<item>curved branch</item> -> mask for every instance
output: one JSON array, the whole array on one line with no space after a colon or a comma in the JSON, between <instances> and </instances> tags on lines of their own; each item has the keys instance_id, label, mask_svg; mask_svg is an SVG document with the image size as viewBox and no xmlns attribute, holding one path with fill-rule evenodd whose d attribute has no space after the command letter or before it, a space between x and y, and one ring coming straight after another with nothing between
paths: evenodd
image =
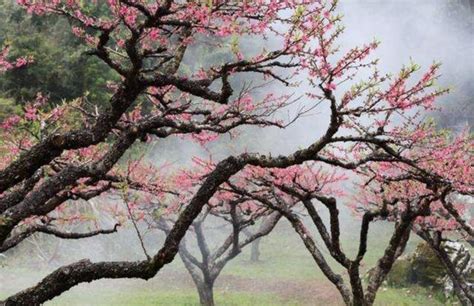
<instances>
[{"instance_id":1,"label":"curved branch","mask_svg":"<svg viewBox=\"0 0 474 306\"><path fill-rule=\"evenodd\" d=\"M445 197L442 197L441 200L442 203L444 208L453 216L462 229L472 237L474 237L474 228L463 218L462 217L453 205L453 204L446 200Z\"/></svg>"},{"instance_id":2,"label":"curved branch","mask_svg":"<svg viewBox=\"0 0 474 306\"><path fill-rule=\"evenodd\" d=\"M152 277L166 264L172 261L178 252L180 243L186 232L198 215L203 207L213 195L221 184L228 180L231 176L242 169L245 164L242 159L238 159L234 157L229 157L218 164L212 174L208 176L186 208L184 210L170 231L162 247L156 255L150 260L131 262L103 262L93 263L88 260L80 261L67 266L62 267L50 274L36 285L12 296L1 302L7 305L38 305L55 297L75 286L84 282L89 282L104 278L135 278L148 279Z\"/></svg>"},{"instance_id":3,"label":"curved branch","mask_svg":"<svg viewBox=\"0 0 474 306\"><path fill-rule=\"evenodd\" d=\"M109 234L117 232L117 228L121 225L117 224L111 229L102 229L84 233L64 232L49 226L45 225L37 225L30 227L26 230L6 240L0 248L0 254L16 246L24 240L29 237L35 233L42 233L50 235L63 239L80 239L87 238L103 234Z\"/></svg>"}]
</instances>

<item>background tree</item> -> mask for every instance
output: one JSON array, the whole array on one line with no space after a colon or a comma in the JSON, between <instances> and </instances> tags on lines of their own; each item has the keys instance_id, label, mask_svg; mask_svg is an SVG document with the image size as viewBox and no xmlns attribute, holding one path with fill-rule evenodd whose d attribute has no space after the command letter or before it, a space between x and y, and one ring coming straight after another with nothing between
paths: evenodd
<instances>
[{"instance_id":1,"label":"background tree","mask_svg":"<svg viewBox=\"0 0 474 306\"><path fill-rule=\"evenodd\" d=\"M255 189L249 192L247 187L231 186L234 192L254 199L282 214L291 224L302 240L318 266L329 280L335 285L348 305L373 305L377 291L390 271L395 261L404 251L412 230L430 243L448 270L453 282L456 293L463 305L470 305L472 301L471 290L463 275L458 272L440 244L440 233L444 231L460 230L471 237L470 220L464 220L465 202L447 203L446 198L452 198L459 194L468 194L472 196L471 167L472 157L467 154L472 146L472 141L464 135L452 141L438 135L435 131L428 129L424 136L433 131L430 149L419 153L414 160L420 160L419 166L426 165L416 171L405 172L402 166L396 163L382 163L367 163L360 173L367 175L367 179L362 181L360 195L351 204L362 217L359 246L353 260L340 243L340 227L339 210L341 206L341 191L337 191L337 183L345 179L344 175L334 173L326 173L317 168L310 171L299 167L282 170L276 169L269 169L266 175L262 175L262 170L256 169L257 174L249 177ZM370 273L370 277L365 288L360 270L367 248L370 223L382 220L388 220L396 223L388 245L384 253ZM335 272L334 267L329 265L323 250L318 244L299 213L301 208L308 214L330 256L347 271L350 287L346 284L343 276ZM327 208L330 220L324 222L317 205ZM436 239L432 236L429 231L434 231ZM302 202L302 207L293 204Z\"/></svg>"},{"instance_id":2,"label":"background tree","mask_svg":"<svg viewBox=\"0 0 474 306\"><path fill-rule=\"evenodd\" d=\"M214 305L214 285L219 275L226 265L242 251L242 249L261 237L269 234L280 219L280 215L277 213L270 214L259 223L256 214L246 213L242 213L243 208L238 204L250 204L245 202L241 203L237 200L221 205L230 206L231 213L227 212L219 218L231 224L232 230L228 237L221 243L217 244L217 247L207 242L214 237L205 234L204 222L212 222L214 213L211 213L211 208L205 210L194 222L188 235L196 239L195 243L201 256L201 260L197 259L194 254L193 244L189 243L188 239L184 238L180 245L179 254L187 270L190 274L197 288L201 305ZM158 225L163 231L168 232L171 226L161 218ZM247 229L250 227L257 227L248 236L240 237L243 229ZM219 228L226 228L221 223ZM252 226L254 222L258 224Z\"/></svg>"},{"instance_id":3,"label":"background tree","mask_svg":"<svg viewBox=\"0 0 474 306\"><path fill-rule=\"evenodd\" d=\"M223 189L219 189L192 224L190 230L180 243L179 254L196 287L202 305L214 305L214 284L224 268L231 260L241 253L242 249L258 239L269 234L281 218L280 214L273 212L250 199L233 194ZM112 210L117 220L131 220L135 231L142 247L143 254L148 258L150 257L143 232L157 229L168 235L179 216L179 202L176 202L176 195L192 197L194 188L200 185L207 175L215 166L195 157L195 170L180 170L171 181L165 184L163 179L156 176L161 170L149 165L145 167L138 161L129 162L127 180L122 182L119 188L124 205ZM243 230L247 230L248 235L242 236ZM219 234L212 233L217 227Z\"/></svg>"}]
</instances>

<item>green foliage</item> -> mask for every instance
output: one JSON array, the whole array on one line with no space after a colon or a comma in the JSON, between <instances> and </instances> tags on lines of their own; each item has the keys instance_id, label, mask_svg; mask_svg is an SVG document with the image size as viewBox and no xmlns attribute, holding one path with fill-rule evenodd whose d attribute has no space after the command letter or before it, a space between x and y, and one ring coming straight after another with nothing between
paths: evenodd
<instances>
[{"instance_id":1,"label":"green foliage","mask_svg":"<svg viewBox=\"0 0 474 306\"><path fill-rule=\"evenodd\" d=\"M430 247L425 243L419 243L417 246L413 254L407 257L406 256L399 259L395 262L392 269L387 277L387 284L394 287L405 287L411 284L416 284L423 287L429 287L441 289L442 285L440 281L446 274L444 267Z\"/></svg>"},{"instance_id":2,"label":"green foliage","mask_svg":"<svg viewBox=\"0 0 474 306\"><path fill-rule=\"evenodd\" d=\"M415 252L410 261L412 268L411 276L411 281L418 284L422 286L433 286L438 287L440 286L439 279L446 275L445 269L442 264L436 256L436 255L426 243L421 243L423 244L419 244Z\"/></svg>"},{"instance_id":3,"label":"green foliage","mask_svg":"<svg viewBox=\"0 0 474 306\"><path fill-rule=\"evenodd\" d=\"M410 280L411 264L409 260L405 258L396 261L391 270L387 278L387 283L389 286L396 287L406 287Z\"/></svg>"},{"instance_id":4,"label":"green foliage","mask_svg":"<svg viewBox=\"0 0 474 306\"><path fill-rule=\"evenodd\" d=\"M8 99L2 98L0 96L0 122L4 120L5 118L15 114L19 114L21 111L21 107L15 104L12 99Z\"/></svg>"},{"instance_id":5,"label":"green foliage","mask_svg":"<svg viewBox=\"0 0 474 306\"><path fill-rule=\"evenodd\" d=\"M429 296L434 299L431 304L435 302L443 303L443 305L449 305L454 304L457 300L455 296L447 298L443 292L443 285L441 281L446 275L446 271L442 264L428 244L423 242L418 244L413 254L397 260L392 268L386 280L387 285L391 286L390 290L412 293L417 291L420 292L426 292L425 296ZM390 295L384 294L381 292L384 299L391 299ZM414 305L401 303L399 304L388 304L391 305ZM423 305L423 303L415 303L415 305ZM394 300L400 296L394 297Z\"/></svg>"},{"instance_id":6,"label":"green foliage","mask_svg":"<svg viewBox=\"0 0 474 306\"><path fill-rule=\"evenodd\" d=\"M19 56L32 56L35 61L26 68L18 69L5 74L0 80L0 91L2 96L13 98L18 104L35 98L37 91L50 96L50 101L55 104L65 100L70 100L84 95L88 92L90 101L95 104L104 104L108 99L109 95L106 89L106 80L117 78L113 72L104 64L94 57L85 54L86 49L80 41L70 31L71 26L66 19L55 16L41 17L28 15L17 6L3 2L0 6L0 46L10 46L12 59Z\"/></svg>"},{"instance_id":7,"label":"green foliage","mask_svg":"<svg viewBox=\"0 0 474 306\"><path fill-rule=\"evenodd\" d=\"M424 306L428 305L435 306L448 305L452 305L451 303L447 303L440 295L434 294L430 289L414 286L406 288L382 288L377 294L377 298L374 305L383 306Z\"/></svg>"}]
</instances>

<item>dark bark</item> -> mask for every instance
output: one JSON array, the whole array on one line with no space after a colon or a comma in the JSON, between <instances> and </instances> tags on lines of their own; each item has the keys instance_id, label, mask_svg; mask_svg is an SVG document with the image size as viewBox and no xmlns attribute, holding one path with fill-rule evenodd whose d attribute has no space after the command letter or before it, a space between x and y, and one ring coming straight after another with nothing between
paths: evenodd
<instances>
[{"instance_id":1,"label":"dark bark","mask_svg":"<svg viewBox=\"0 0 474 306\"><path fill-rule=\"evenodd\" d=\"M324 204L327 208L329 212L330 216L330 228L331 234L329 234L324 223L310 200L304 200L303 203L317 229L325 244L334 259L342 265L348 269L351 264L348 258L342 251L339 239L340 234L339 217L339 211L337 208L336 200L332 198L318 197L318 200Z\"/></svg>"},{"instance_id":2,"label":"dark bark","mask_svg":"<svg viewBox=\"0 0 474 306\"><path fill-rule=\"evenodd\" d=\"M148 279L152 277L166 264L173 260L179 249L179 245L187 230L200 213L202 208L208 201L216 191L220 184L224 183L231 176L240 170L245 165L242 160L234 157L229 157L218 164L212 174L208 176L188 205L181 214L167 236L163 246L155 256L149 260L136 262L106 262L92 263L88 260L79 262L66 266L60 268L46 277L36 285L12 296L3 301L7 305L38 305L55 297L75 286L80 283L93 281L104 278L137 278Z\"/></svg>"},{"instance_id":3,"label":"dark bark","mask_svg":"<svg viewBox=\"0 0 474 306\"><path fill-rule=\"evenodd\" d=\"M290 213L283 214L289 220L293 227L300 237L308 250L319 267L323 273L336 287L339 291L346 305L352 305L353 298L351 292L344 282L343 278L338 274L334 273L325 259L324 256L318 248L314 240L310 235L306 228L300 219L296 216Z\"/></svg>"},{"instance_id":4,"label":"dark bark","mask_svg":"<svg viewBox=\"0 0 474 306\"><path fill-rule=\"evenodd\" d=\"M29 305L33 306L41 304L51 299L68 290L79 283L90 282L102 278L134 278L149 279L156 274L153 264L147 261L135 262L106 262L92 263L86 259L67 266L62 267L49 275L38 284L33 287L22 291L8 298L0 303L7 306L19 305L17 306Z\"/></svg>"},{"instance_id":5,"label":"dark bark","mask_svg":"<svg viewBox=\"0 0 474 306\"><path fill-rule=\"evenodd\" d=\"M356 162L346 162L317 155L329 143L347 141L333 138L342 124L342 118L332 91L322 88L326 99L330 102L331 114L329 127L324 135L306 149L298 150L292 155L274 157L245 154L238 157L231 157L218 164L215 170L208 176L191 201L185 208L168 234L162 249L150 260L135 262L108 262L94 263L83 261L58 269L35 286L8 298L5 302L9 305L35 305L51 299L81 282L88 282L103 278L140 278L147 279L154 276L163 266L173 260L178 251L180 242L188 229L220 185L225 182L247 164L265 167L287 167L310 160L320 161L330 165L352 169L371 160L381 160L380 154L371 156ZM227 80L229 67L225 66L215 70L221 73L214 79L195 81L169 73L164 74L156 71L142 71L144 57L137 48L140 36L144 29L160 22L160 17L169 13L169 7L157 10L155 15L146 17L137 29L129 28L130 36L125 43L130 69L125 72L107 57L105 46L109 38L106 32L101 35L96 54L119 73L126 76L123 85L112 99L110 108L101 114L91 129L83 129L53 135L40 142L0 172L0 192L7 190L29 178L39 169L61 155L64 150L81 148L104 141L117 126L117 122L136 99L149 86L165 87L171 84L186 93L220 103L226 103L233 91ZM149 133L164 137L174 133L200 132L206 128L174 122L173 126L165 125L162 130L155 130L160 127L154 120L149 120L142 127L132 126L124 132L120 126L122 133L127 135L117 141L110 155L92 165L80 166L69 165L51 178L47 179L25 197L19 204L7 209L0 219L0 243L6 239L16 225L29 216L46 214L62 203L57 199L61 192L74 185L77 180L84 177L100 177L105 175L135 140ZM313 256L347 300L347 288L343 288L341 277L331 271L312 239L307 237L300 231L299 233L309 248L313 250ZM237 68L241 71L258 71L251 63L247 65L242 62ZM239 249L235 243L233 248L227 253L225 259L228 260L238 255ZM221 92L215 92L209 88L219 78L222 82ZM380 140L378 145L393 155L393 151ZM224 259L215 264L220 267L226 264ZM240 119L238 125L249 122ZM213 119L212 126L220 126ZM373 143L375 139L363 139ZM114 151L123 152L117 155Z\"/></svg>"},{"instance_id":6,"label":"dark bark","mask_svg":"<svg viewBox=\"0 0 474 306\"><path fill-rule=\"evenodd\" d=\"M368 305L365 300L364 296L364 292L360 275L359 267L359 263L355 261L350 264L351 265L348 270L352 293L353 301L353 305L356 306L363 306Z\"/></svg>"},{"instance_id":7,"label":"dark bark","mask_svg":"<svg viewBox=\"0 0 474 306\"><path fill-rule=\"evenodd\" d=\"M324 147L334 131L330 129L328 135L306 149L298 151L287 157L283 156L274 158L270 158L262 156L245 154L237 158L231 157L221 162L207 178L168 234L163 247L152 259L140 262L126 262L94 263L83 261L61 268L51 274L37 285L8 298L5 302L9 305L35 305L51 299L81 282L88 282L103 278L140 278L147 279L154 276L164 265L172 261L178 251L178 247L187 230L220 185L225 182L234 174L239 171L247 164L260 165L266 167L284 167L302 162L306 160L318 160L317 153ZM290 214L286 216L290 221L317 263L329 279L336 285L347 304L352 304L352 298L350 290L345 286L341 276L336 274L332 271L312 238L301 224L297 217ZM396 230L397 241L391 241L391 247L395 245L395 250L387 250L385 256L390 258L381 260L383 273L388 273L399 252L399 247L403 244L407 231L400 233ZM371 291L366 295L368 304L372 303L375 298L375 293L380 283L368 288L374 290L373 297ZM338 235L338 229L332 228L331 246ZM235 249L229 253L228 258L233 258L236 254ZM235 240L233 235L230 245ZM220 261L224 266L226 261ZM333 215L337 217L337 212Z\"/></svg>"},{"instance_id":8,"label":"dark bark","mask_svg":"<svg viewBox=\"0 0 474 306\"><path fill-rule=\"evenodd\" d=\"M0 246L6 240L14 228L24 219L34 215L44 215L52 211L64 201L55 201L56 196L67 187L74 184L82 177L99 177L106 174L115 164L125 152L135 141L139 135L134 131L127 131L121 137L101 159L91 164L87 164L78 166L72 165L65 168L56 175L49 179L46 179L39 187L28 194L21 203L8 209L1 215L0 224Z\"/></svg>"},{"instance_id":9,"label":"dark bark","mask_svg":"<svg viewBox=\"0 0 474 306\"><path fill-rule=\"evenodd\" d=\"M4 211L0 217L0 245L4 242L19 223L30 216L47 214L69 198L64 194L82 178L100 179L110 170L134 141L151 133L163 137L176 133L187 133L220 128L219 132L230 130L234 127L249 122L237 116L238 123L224 128L213 118L203 127L185 123L173 122L162 125L164 118L153 118L138 125L117 124L125 112L149 86L163 87L172 85L187 94L224 104L233 93L227 78L231 71L253 71L267 74L273 63L266 63L264 71L248 61L240 61L233 67L225 65L219 69L217 75L210 79L197 81L175 75L185 49L179 48L169 66L164 71L143 69L147 57L145 50L139 50L141 38L146 29L160 24L172 27L173 18L160 19L170 13L171 0L154 13L145 13L135 27L127 27L129 33L125 46L126 58L123 64L114 62L108 51L107 44L114 27L107 29L84 25L89 30L100 33L98 44L92 54L96 55L123 77L123 83L110 102L110 106L99 115L90 127L52 135L39 142L0 172L0 192L10 191L23 182L26 189L32 189L14 204L8 203L0 205ZM151 278L166 264L173 260L178 251L180 243L188 229L220 185L248 164L266 167L286 167L312 160L352 169L370 160L372 157L359 162L346 163L317 155L332 140L342 123L342 116L338 114L336 101L331 91L323 89L325 96L330 103L331 113L330 124L323 137L308 147L288 156L271 157L245 154L238 157L230 157L219 163L213 172L209 174L168 233L162 248L149 260L133 262L104 262L94 263L83 261L59 268L36 285L8 298L4 303L8 305L37 305L53 298L82 282L89 282L103 278ZM40 182L33 189L26 181L44 166L48 166L66 150L79 149L103 142L110 137L115 141L114 146L101 160L81 165L73 164L65 165L60 171ZM219 272L227 261L235 257L240 251L241 244L249 241L239 242L235 232L231 240L232 249L224 248L223 258L212 268ZM222 83L221 92L213 91L211 86L218 78ZM176 26L186 34L187 22L182 22ZM276 67L291 67L274 60ZM145 9L135 2L131 2L141 12ZM272 61L284 53L277 53ZM65 15L74 18L65 11ZM211 270L208 274L216 273Z\"/></svg>"},{"instance_id":10,"label":"dark bark","mask_svg":"<svg viewBox=\"0 0 474 306\"><path fill-rule=\"evenodd\" d=\"M14 247L35 233L42 233L52 235L62 239L81 239L95 236L105 234L109 234L117 232L117 228L120 224L116 224L113 229L101 230L97 230L89 232L82 233L66 232L60 231L52 227L45 225L35 225L30 227L18 234L11 237L6 240L4 244L0 248L0 253L6 252L8 250Z\"/></svg>"},{"instance_id":11,"label":"dark bark","mask_svg":"<svg viewBox=\"0 0 474 306\"><path fill-rule=\"evenodd\" d=\"M470 237L474 237L474 228L470 225L468 221L463 218L459 213L457 209L453 206L453 204L448 201L445 197L442 197L441 200L443 206L458 223L462 228Z\"/></svg>"},{"instance_id":12,"label":"dark bark","mask_svg":"<svg viewBox=\"0 0 474 306\"><path fill-rule=\"evenodd\" d=\"M22 201L25 197L34 187L43 176L43 171L40 169L32 176L22 182L21 186L15 188L7 194L0 199L0 213L2 213L9 208L17 204Z\"/></svg>"},{"instance_id":13,"label":"dark bark","mask_svg":"<svg viewBox=\"0 0 474 306\"><path fill-rule=\"evenodd\" d=\"M111 107L102 113L98 119L96 124L90 129L82 129L60 134L54 134L34 146L28 151L23 154L16 160L0 172L0 192L4 191L27 178L32 177L37 170L44 165L48 164L65 150L77 149L102 142L107 136L125 111L136 98L144 87L139 83L131 78L128 83L121 88L112 98L110 103Z\"/></svg>"},{"instance_id":14,"label":"dark bark","mask_svg":"<svg viewBox=\"0 0 474 306\"><path fill-rule=\"evenodd\" d=\"M383 256L379 259L366 289L365 298L365 302L369 305L373 305L378 290L381 285L390 271L395 261L402 253L408 241L411 229L411 224L415 217L412 215L403 217L400 223L395 226L395 230L385 251Z\"/></svg>"}]
</instances>

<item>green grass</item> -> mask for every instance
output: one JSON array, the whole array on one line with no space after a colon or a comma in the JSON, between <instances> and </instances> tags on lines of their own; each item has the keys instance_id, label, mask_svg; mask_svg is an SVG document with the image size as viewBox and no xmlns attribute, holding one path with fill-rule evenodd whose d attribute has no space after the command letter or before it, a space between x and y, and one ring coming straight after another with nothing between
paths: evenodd
<instances>
[{"instance_id":1,"label":"green grass","mask_svg":"<svg viewBox=\"0 0 474 306\"><path fill-rule=\"evenodd\" d=\"M261 261L257 263L249 263L249 249L246 249L242 254L227 265L224 270L223 274L239 276L240 277L249 277L255 279L295 279L299 280L318 279L323 279L324 276L314 262L296 233L291 232L282 234L278 233L270 239L264 239L260 245L261 257Z\"/></svg>"},{"instance_id":2,"label":"green grass","mask_svg":"<svg viewBox=\"0 0 474 306\"><path fill-rule=\"evenodd\" d=\"M149 290L136 290L125 292L119 292L106 290L101 292L93 292L93 294L84 295L84 292L75 292L61 296L53 301L46 303L45 306L60 306L64 305L73 306L94 306L98 305L102 306L123 305L131 306L150 305L168 305L172 306L177 305L199 305L197 294L192 290L161 291ZM296 306L297 304L288 303L279 299L272 295L263 293L257 294L251 294L243 292L229 293L216 292L215 301L217 305L235 306L246 305L259 305L264 306L279 305Z\"/></svg>"},{"instance_id":3,"label":"green grass","mask_svg":"<svg viewBox=\"0 0 474 306\"><path fill-rule=\"evenodd\" d=\"M385 306L425 306L429 305L432 306L453 305L445 301L438 296L433 296L433 292L425 288L414 286L409 288L384 288L380 290L377 294L376 305Z\"/></svg>"},{"instance_id":4,"label":"green grass","mask_svg":"<svg viewBox=\"0 0 474 306\"><path fill-rule=\"evenodd\" d=\"M163 291L159 290L138 290L134 290L117 292L113 290L105 290L97 292L94 290L88 294L84 294L84 291L75 291L64 295L52 301L45 304L45 306L97 306L128 305L132 306L149 305L181 305L186 306L195 305L199 305L197 295L192 289ZM422 288L401 289L387 288L380 290L377 296L376 306L436 306L449 305L429 296L429 291ZM293 301L284 300L268 293L257 293L235 292L233 293L216 291L215 301L217 305L234 306L247 305L274 306L272 305L293 306L301 305L296 297Z\"/></svg>"},{"instance_id":5,"label":"green grass","mask_svg":"<svg viewBox=\"0 0 474 306\"><path fill-rule=\"evenodd\" d=\"M279 228L260 244L262 261L256 264L249 264L248 260L250 250L245 248L243 253L226 266L223 272L225 274L262 279L276 279L321 280L326 278L317 266L298 235L290 229L288 224L280 224ZM383 253L392 232L391 228L377 223L373 228L369 235L368 250L363 261L364 266L361 270L365 271L374 266ZM341 242L343 249L350 257L354 257L358 250L359 232L359 228L355 227L356 230L352 229L347 229L341 233ZM334 261L325 249L323 244L320 240L318 244L322 250L328 262L336 272L342 272L342 268ZM419 241L416 237L412 237L407 247L407 251L413 250ZM281 230L285 227L285 231Z\"/></svg>"},{"instance_id":6,"label":"green grass","mask_svg":"<svg viewBox=\"0 0 474 306\"><path fill-rule=\"evenodd\" d=\"M320 305L317 297L303 291L292 291L301 284L312 288L316 287L315 291L334 289L323 276L297 235L285 224L281 224L278 229L261 243L261 263L249 263L249 248L226 266L216 284L215 297L216 305L292 305ZM76 287L45 305L89 306L128 305L198 305L198 296L180 261L177 257L174 262L166 267L151 281L128 280L112 281L104 280ZM375 305L428 305L432 306L445 305L441 300L429 295L433 293L423 288L411 287L406 289L394 288L383 288L379 290ZM390 234L390 228L376 229L369 238L369 251L364 262L364 270L372 267L383 252ZM0 269L0 275L15 275L15 279L22 276L29 279L28 287L34 281L39 280L46 272L33 271L25 269L8 268ZM357 251L358 231L346 229L341 233L344 250L351 254ZM26 286L20 282L6 292L0 283L0 299ZM246 289L234 288L233 283L248 282L255 282L256 288ZM275 289L270 287L276 280L281 287ZM411 241L408 249L413 248L417 241ZM336 266L330 259L330 265ZM286 283L292 286L285 288Z\"/></svg>"}]
</instances>

